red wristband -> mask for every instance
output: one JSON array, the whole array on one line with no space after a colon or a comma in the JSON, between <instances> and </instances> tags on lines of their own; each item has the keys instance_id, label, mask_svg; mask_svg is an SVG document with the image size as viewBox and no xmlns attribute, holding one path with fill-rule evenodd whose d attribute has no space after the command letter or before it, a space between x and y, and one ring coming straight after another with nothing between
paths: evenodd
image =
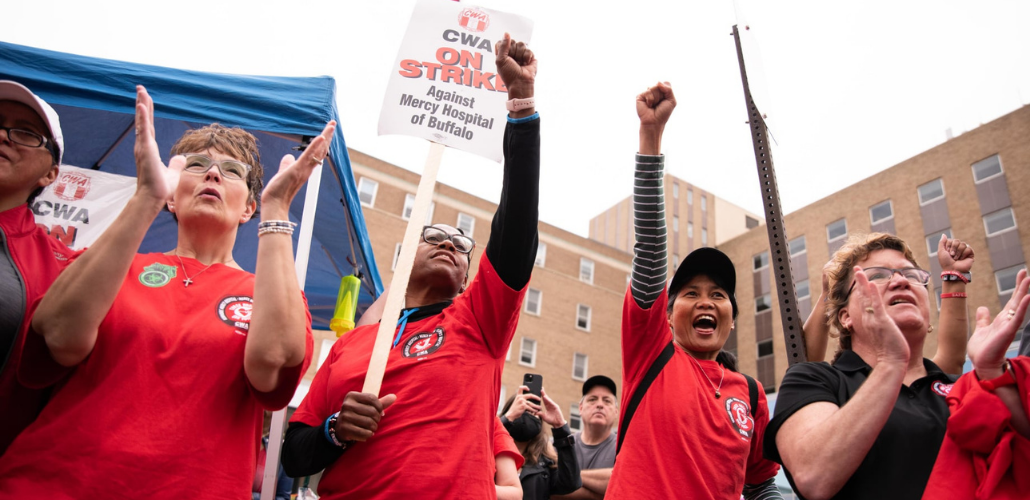
<instances>
[{"instance_id":1,"label":"red wristband","mask_svg":"<svg viewBox=\"0 0 1030 500\"><path fill-rule=\"evenodd\" d=\"M939 296L943 299L946 298L967 298L967 294L964 292L954 292L950 293L943 293Z\"/></svg>"},{"instance_id":2,"label":"red wristband","mask_svg":"<svg viewBox=\"0 0 1030 500\"><path fill-rule=\"evenodd\" d=\"M1001 376L988 380L981 380L980 384L983 389L988 391L993 392L998 388L1017 384L1013 371L1009 362L1006 359L1003 369L1005 370Z\"/></svg>"},{"instance_id":3,"label":"red wristband","mask_svg":"<svg viewBox=\"0 0 1030 500\"><path fill-rule=\"evenodd\" d=\"M960 273L956 271L943 271L941 274L941 279L944 281L961 281L967 284L972 280L964 273ZM949 279L947 276L954 277Z\"/></svg>"}]
</instances>

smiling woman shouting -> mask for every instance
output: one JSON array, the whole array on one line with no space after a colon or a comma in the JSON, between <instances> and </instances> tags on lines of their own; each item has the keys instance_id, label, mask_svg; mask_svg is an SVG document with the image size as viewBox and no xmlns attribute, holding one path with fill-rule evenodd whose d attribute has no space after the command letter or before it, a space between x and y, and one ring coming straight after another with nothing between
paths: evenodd
<instances>
[{"instance_id":1,"label":"smiling woman shouting","mask_svg":"<svg viewBox=\"0 0 1030 500\"><path fill-rule=\"evenodd\" d=\"M669 83L660 83L637 97L637 110L640 121L640 148L635 162L634 205L636 240L632 281L623 306L622 338L623 374L626 395L620 412L619 453L605 499L632 499L703 498L736 500L741 497L771 499L780 498L772 482L779 466L761 456L761 442L769 416L763 389L753 379L737 372L734 358L722 349L734 325L737 309L734 293L736 277L731 260L717 249L701 248L686 256L664 294L667 260L663 183L664 156L659 153L663 129L676 103Z\"/></svg>"}]
</instances>

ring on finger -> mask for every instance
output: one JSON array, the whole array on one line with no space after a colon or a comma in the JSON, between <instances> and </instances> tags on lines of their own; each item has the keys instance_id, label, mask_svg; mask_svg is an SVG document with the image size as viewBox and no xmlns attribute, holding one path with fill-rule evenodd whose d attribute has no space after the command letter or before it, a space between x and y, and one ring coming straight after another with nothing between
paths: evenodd
<instances>
[{"instance_id":1,"label":"ring on finger","mask_svg":"<svg viewBox=\"0 0 1030 500\"><path fill-rule=\"evenodd\" d=\"M1007 312L1007 314L1009 318L1013 318L1016 314L1016 311L1013 309L1009 309Z\"/></svg>"}]
</instances>

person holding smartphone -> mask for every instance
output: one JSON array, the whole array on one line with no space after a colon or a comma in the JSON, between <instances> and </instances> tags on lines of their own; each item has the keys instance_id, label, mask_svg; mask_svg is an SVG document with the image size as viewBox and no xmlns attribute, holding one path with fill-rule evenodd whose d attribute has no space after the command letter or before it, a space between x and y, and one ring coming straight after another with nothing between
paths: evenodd
<instances>
[{"instance_id":1,"label":"person holding smartphone","mask_svg":"<svg viewBox=\"0 0 1030 500\"><path fill-rule=\"evenodd\" d=\"M552 495L563 495L578 490L582 485L579 467L570 428L557 404L540 388L540 397L530 391L526 385L520 387L518 393L508 399L502 411L501 421L526 461L519 473L525 500L547 500ZM543 421L552 427L553 447L543 427Z\"/></svg>"},{"instance_id":2,"label":"person holding smartphone","mask_svg":"<svg viewBox=\"0 0 1030 500\"><path fill-rule=\"evenodd\" d=\"M540 151L540 120L533 104L537 60L526 45L507 36L496 45L496 65L511 98L503 145L505 158L502 191L487 243L474 279L467 279L476 244L474 238L451 226L440 224L424 227L406 291L405 304L384 374L380 396L361 392L378 327L374 323L355 328L337 341L312 382L310 390L293 417L287 431L282 458L287 473L295 478L324 471L317 490L323 500L359 498L396 499L476 499L495 498L493 432L502 371L535 260L537 241Z\"/></svg>"}]
</instances>

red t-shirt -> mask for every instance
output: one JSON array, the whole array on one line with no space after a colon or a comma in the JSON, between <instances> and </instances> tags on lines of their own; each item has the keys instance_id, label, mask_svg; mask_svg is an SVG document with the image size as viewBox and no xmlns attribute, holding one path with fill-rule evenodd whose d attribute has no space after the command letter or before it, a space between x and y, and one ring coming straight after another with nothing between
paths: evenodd
<instances>
[{"instance_id":1,"label":"red t-shirt","mask_svg":"<svg viewBox=\"0 0 1030 500\"><path fill-rule=\"evenodd\" d=\"M511 457L515 461L516 469L520 469L524 465L525 459L518 449L513 439L507 431L498 417L495 420L493 440L494 457L502 456L502 455ZM496 466L493 471L496 473Z\"/></svg>"},{"instance_id":2,"label":"red t-shirt","mask_svg":"<svg viewBox=\"0 0 1030 500\"><path fill-rule=\"evenodd\" d=\"M1011 425L1011 412L997 395L982 388L974 371L961 376L948 393L947 400L951 412L947 426L947 431L922 499L974 499L1013 500L1030 498L1030 441L1019 434ZM1030 413L1030 358L1022 356L1010 360L1024 412Z\"/></svg>"},{"instance_id":3,"label":"red t-shirt","mask_svg":"<svg viewBox=\"0 0 1030 500\"><path fill-rule=\"evenodd\" d=\"M268 393L257 392L249 383L242 363L250 322L254 275L216 263L184 289L182 271L176 258L160 254L137 255L111 308L100 325L95 347L88 357L73 370L34 423L17 438L0 461L0 491L13 498L138 498L180 500L184 498L250 498L264 409L277 410L288 404L310 360L313 345L308 317L306 360L280 377L280 388ZM191 269L204 269L197 260L182 258Z\"/></svg>"},{"instance_id":4,"label":"red t-shirt","mask_svg":"<svg viewBox=\"0 0 1030 500\"><path fill-rule=\"evenodd\" d=\"M484 253L478 272L469 287L439 314L408 323L399 343L390 351L380 395L396 394L397 400L386 412L373 438L353 445L325 469L317 490L322 500L347 499L488 499L496 496L492 467L494 462L493 441L501 375L507 350L515 331L523 293L504 285ZM339 410L348 391L361 391L379 324L358 327L339 338L312 382L310 390L291 420L313 426L322 426L326 418Z\"/></svg>"},{"instance_id":5,"label":"red t-shirt","mask_svg":"<svg viewBox=\"0 0 1030 500\"><path fill-rule=\"evenodd\" d=\"M738 500L745 484L759 484L775 476L779 465L762 457L762 440L769 418L766 397L759 383L759 407L749 413L750 397L746 381L742 375L726 369L719 400L715 398L712 383L719 385L721 370L718 362L696 360L677 346L673 356L651 385L638 407L626 433L606 494L606 499L649 499L694 498ZM622 343L624 395L619 421L625 418L626 405L652 363L672 339L667 319L667 294L663 293L648 310L641 309L628 291L623 306ZM699 369L700 364L711 383Z\"/></svg>"}]
</instances>

